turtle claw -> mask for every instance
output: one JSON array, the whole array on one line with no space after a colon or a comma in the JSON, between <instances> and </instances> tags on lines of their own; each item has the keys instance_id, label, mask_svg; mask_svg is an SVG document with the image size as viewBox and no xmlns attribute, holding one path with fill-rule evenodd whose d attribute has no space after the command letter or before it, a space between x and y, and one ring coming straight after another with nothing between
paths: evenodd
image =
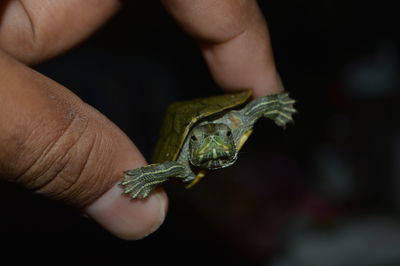
<instances>
[{"instance_id":1,"label":"turtle claw","mask_svg":"<svg viewBox=\"0 0 400 266\"><path fill-rule=\"evenodd\" d=\"M283 128L285 128L287 123L293 122L293 114L297 112L296 111L293 106L294 102L296 101L289 97L288 93L277 94L277 101L275 104L275 108L264 113L264 116L273 120L274 120L275 124Z\"/></svg>"}]
</instances>

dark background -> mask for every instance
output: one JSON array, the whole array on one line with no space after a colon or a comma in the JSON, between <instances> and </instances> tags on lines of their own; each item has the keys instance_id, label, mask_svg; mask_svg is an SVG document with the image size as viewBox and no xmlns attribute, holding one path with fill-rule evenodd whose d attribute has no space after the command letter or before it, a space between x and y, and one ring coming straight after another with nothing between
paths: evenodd
<instances>
[{"instance_id":1,"label":"dark background","mask_svg":"<svg viewBox=\"0 0 400 266\"><path fill-rule=\"evenodd\" d=\"M2 265L9 256L14 264L28 260L30 264L113 265L231 265L316 266L400 265L400 199L399 54L398 30L396 9L383 2L332 1L283 1L259 1L268 22L278 69L286 88L298 101L295 125L283 131L268 121L259 122L254 133L241 153L238 162L230 168L214 172L189 191L175 185L166 185L170 198L170 208L165 222L158 231L144 240L132 242L118 240L87 219L60 205L4 183L0 191L0 233ZM104 27L88 40L68 53L36 67L38 71L63 84L105 114L128 134L149 160L156 140L166 106L173 101L222 93L212 79L195 43L179 29L157 1L126 1L126 7Z\"/></svg>"}]
</instances>

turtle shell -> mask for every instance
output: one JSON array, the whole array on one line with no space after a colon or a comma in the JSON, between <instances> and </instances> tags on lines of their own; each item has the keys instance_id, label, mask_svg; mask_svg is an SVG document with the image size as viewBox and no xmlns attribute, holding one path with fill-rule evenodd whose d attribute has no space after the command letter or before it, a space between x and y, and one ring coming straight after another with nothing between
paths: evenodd
<instances>
[{"instance_id":1,"label":"turtle shell","mask_svg":"<svg viewBox=\"0 0 400 266\"><path fill-rule=\"evenodd\" d=\"M153 163L159 163L176 160L183 145L193 125L201 119L205 118L223 111L240 105L248 101L251 96L251 91L249 90L237 93L220 95L206 98L202 98L172 103L167 110L163 125L162 125L159 139L153 154Z\"/></svg>"}]
</instances>

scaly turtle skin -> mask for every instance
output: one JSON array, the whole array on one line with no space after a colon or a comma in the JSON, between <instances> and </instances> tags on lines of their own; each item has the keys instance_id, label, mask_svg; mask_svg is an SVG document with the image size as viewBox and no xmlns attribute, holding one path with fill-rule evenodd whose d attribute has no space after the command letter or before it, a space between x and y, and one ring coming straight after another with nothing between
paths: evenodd
<instances>
[{"instance_id":1,"label":"scaly turtle skin","mask_svg":"<svg viewBox=\"0 0 400 266\"><path fill-rule=\"evenodd\" d=\"M264 117L271 119L279 126L285 128L286 124L293 121L292 116L296 111L293 107L295 101L289 97L287 93L283 93L266 96L249 102L251 91L245 91L239 93L223 95L174 103L169 106L158 143L153 156L154 163L146 166L131 170L125 171L125 175L120 184L123 188L123 194L129 194L132 199L142 199L147 197L153 189L171 178L178 179L190 187L197 183L205 174L207 170L212 170L226 167L231 165L236 161L238 152L252 132L254 124L259 118Z\"/></svg>"}]
</instances>

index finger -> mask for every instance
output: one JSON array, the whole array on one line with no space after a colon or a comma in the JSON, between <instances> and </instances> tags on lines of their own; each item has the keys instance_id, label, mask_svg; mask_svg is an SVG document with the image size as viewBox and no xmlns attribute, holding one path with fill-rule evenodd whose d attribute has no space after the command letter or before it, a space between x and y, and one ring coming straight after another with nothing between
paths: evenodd
<instances>
[{"instance_id":1,"label":"index finger","mask_svg":"<svg viewBox=\"0 0 400 266\"><path fill-rule=\"evenodd\" d=\"M162 0L165 6L186 32L198 40L204 57L215 80L223 88L229 90L241 90L245 88L252 88L256 97L281 92L283 88L275 66L267 25L255 0L207 0L197 1L175 0Z\"/></svg>"},{"instance_id":2,"label":"index finger","mask_svg":"<svg viewBox=\"0 0 400 266\"><path fill-rule=\"evenodd\" d=\"M52 57L67 50L87 37L109 19L118 10L121 5L121 0L87 0L83 1L79 0L43 0L39 1L21 0L0 1L0 48L15 58L22 62L30 64L39 62Z\"/></svg>"}]
</instances>

